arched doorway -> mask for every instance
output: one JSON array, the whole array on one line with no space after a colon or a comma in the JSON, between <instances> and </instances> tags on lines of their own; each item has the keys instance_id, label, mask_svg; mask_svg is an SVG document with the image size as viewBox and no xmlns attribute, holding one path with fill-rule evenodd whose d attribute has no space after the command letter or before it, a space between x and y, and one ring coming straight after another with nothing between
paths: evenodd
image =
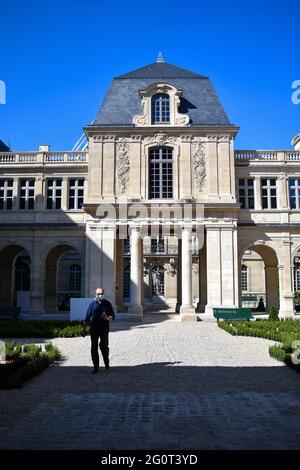
<instances>
[{"instance_id":1,"label":"arched doorway","mask_svg":"<svg viewBox=\"0 0 300 470\"><path fill-rule=\"evenodd\" d=\"M244 307L256 308L260 301L260 309L263 305L267 313L271 306L275 306L279 311L279 301L280 297L279 286L278 259L274 249L267 245L263 244L254 244L243 251L240 262L240 304Z\"/></svg>"},{"instance_id":2,"label":"arched doorway","mask_svg":"<svg viewBox=\"0 0 300 470\"><path fill-rule=\"evenodd\" d=\"M50 250L46 258L45 269L46 269L45 280L45 296L44 303L46 312L66 311L70 311L70 298L75 297L81 297L82 289L82 264L80 255L78 251L69 245L58 245Z\"/></svg>"},{"instance_id":3,"label":"arched doorway","mask_svg":"<svg viewBox=\"0 0 300 470\"><path fill-rule=\"evenodd\" d=\"M29 310L30 306L30 290L31 268L31 259L29 253L22 246L15 244L17 245L11 245L3 249L0 253L0 306L20 306L24 312L24 310Z\"/></svg>"}]
</instances>

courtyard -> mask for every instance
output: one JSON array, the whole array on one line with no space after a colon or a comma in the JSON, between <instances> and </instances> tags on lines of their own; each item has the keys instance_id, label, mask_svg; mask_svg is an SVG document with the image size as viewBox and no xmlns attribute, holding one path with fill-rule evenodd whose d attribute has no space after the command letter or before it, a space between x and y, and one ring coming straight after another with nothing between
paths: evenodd
<instances>
[{"instance_id":1,"label":"courtyard","mask_svg":"<svg viewBox=\"0 0 300 470\"><path fill-rule=\"evenodd\" d=\"M233 336L218 328L216 323L210 322L184 323L177 321L178 316L146 315L144 323L113 322L111 330L110 341L111 370L107 371L102 367L97 375L91 375L90 338L57 338L52 341L60 350L64 358L60 363L48 369L19 389L0 392L1 436L0 449L129 449L300 449L300 415L299 374L269 356L268 346L275 343L263 339Z\"/></svg>"}]
</instances>

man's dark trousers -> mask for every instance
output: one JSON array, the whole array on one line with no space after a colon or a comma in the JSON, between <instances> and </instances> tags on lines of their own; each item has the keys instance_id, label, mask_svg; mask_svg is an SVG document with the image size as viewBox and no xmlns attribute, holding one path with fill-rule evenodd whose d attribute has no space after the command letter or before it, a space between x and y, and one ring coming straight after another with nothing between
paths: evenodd
<instances>
[{"instance_id":1,"label":"man's dark trousers","mask_svg":"<svg viewBox=\"0 0 300 470\"><path fill-rule=\"evenodd\" d=\"M105 366L108 367L109 365L109 330L104 329L102 330L96 329L98 330L91 330L90 334L91 340L91 354L94 367L97 368L99 367L99 358L98 345L99 343L99 348L102 354Z\"/></svg>"}]
</instances>

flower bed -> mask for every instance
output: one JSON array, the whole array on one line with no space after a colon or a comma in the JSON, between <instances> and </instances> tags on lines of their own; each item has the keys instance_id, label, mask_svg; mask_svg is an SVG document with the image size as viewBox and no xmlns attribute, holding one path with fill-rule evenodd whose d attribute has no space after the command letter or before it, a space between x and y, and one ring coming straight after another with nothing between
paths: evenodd
<instances>
[{"instance_id":1,"label":"flower bed","mask_svg":"<svg viewBox=\"0 0 300 470\"><path fill-rule=\"evenodd\" d=\"M293 347L295 341L300 341L300 322L296 320L289 320L271 321L259 320L252 322L237 321L233 322L227 321L218 322L219 327L233 335L258 337L276 341L277 343L281 343L270 347L269 350L270 355L278 360L282 361L297 371L300 371L300 365L295 362L295 347ZM298 356L300 355L299 351Z\"/></svg>"},{"instance_id":2,"label":"flower bed","mask_svg":"<svg viewBox=\"0 0 300 470\"><path fill-rule=\"evenodd\" d=\"M46 343L43 351L42 346L38 346L34 344L24 345L18 345L11 343L6 343L6 358L5 363L0 364L0 388L5 389L20 388L24 382L37 375L56 361L60 360L60 351L51 343Z\"/></svg>"}]
</instances>

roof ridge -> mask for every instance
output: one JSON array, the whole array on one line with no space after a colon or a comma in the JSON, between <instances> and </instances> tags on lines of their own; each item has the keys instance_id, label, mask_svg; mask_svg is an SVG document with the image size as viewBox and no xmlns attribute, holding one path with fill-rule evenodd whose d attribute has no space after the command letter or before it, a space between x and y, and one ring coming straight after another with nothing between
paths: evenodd
<instances>
[{"instance_id":1,"label":"roof ridge","mask_svg":"<svg viewBox=\"0 0 300 470\"><path fill-rule=\"evenodd\" d=\"M140 78L203 78L207 79L208 77L201 75L197 73L169 63L161 61L158 61L136 69L130 72L114 77L115 79Z\"/></svg>"}]
</instances>

